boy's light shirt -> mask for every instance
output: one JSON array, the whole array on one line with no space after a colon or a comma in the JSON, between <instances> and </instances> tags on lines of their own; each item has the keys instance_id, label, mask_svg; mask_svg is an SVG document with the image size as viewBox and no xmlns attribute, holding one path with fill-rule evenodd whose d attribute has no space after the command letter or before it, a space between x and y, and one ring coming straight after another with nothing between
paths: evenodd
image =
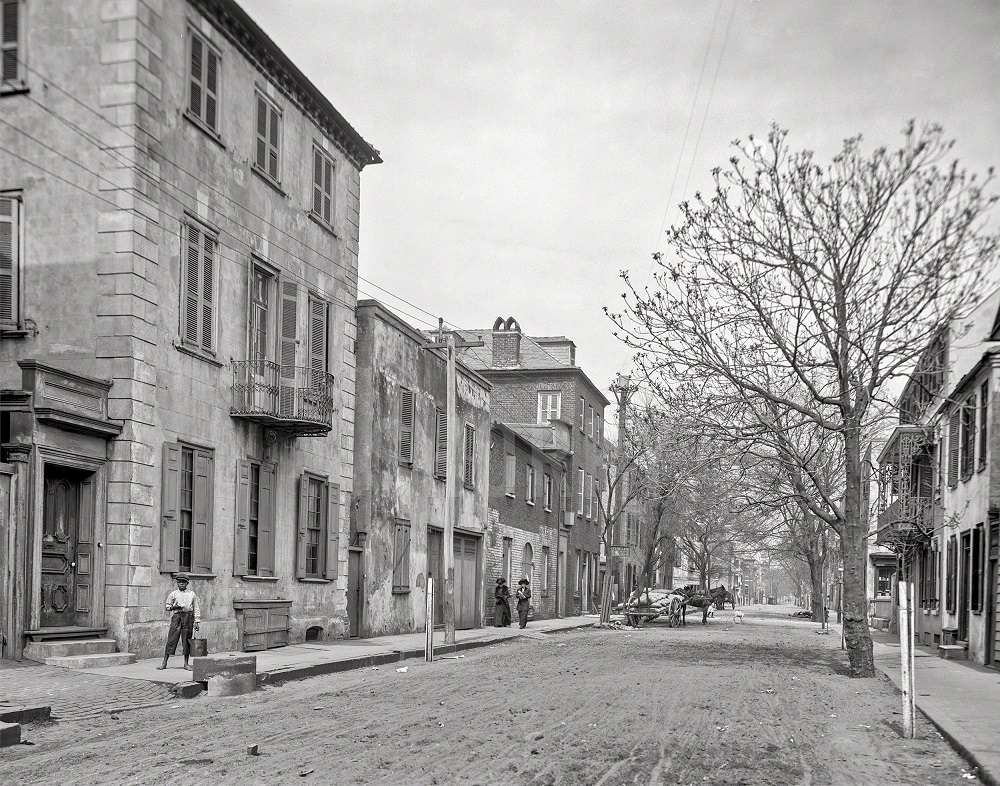
<instances>
[{"instance_id":1,"label":"boy's light shirt","mask_svg":"<svg viewBox=\"0 0 1000 786\"><path fill-rule=\"evenodd\" d=\"M200 608L195 593L191 590L180 590L178 589L171 592L168 596L165 606L168 611L193 611L195 624L200 622Z\"/></svg>"}]
</instances>

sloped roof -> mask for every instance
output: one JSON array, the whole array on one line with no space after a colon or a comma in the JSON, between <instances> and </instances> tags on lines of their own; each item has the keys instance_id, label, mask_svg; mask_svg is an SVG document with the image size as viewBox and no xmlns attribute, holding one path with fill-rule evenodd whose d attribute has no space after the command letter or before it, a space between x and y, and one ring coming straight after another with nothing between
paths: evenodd
<instances>
[{"instance_id":1,"label":"sloped roof","mask_svg":"<svg viewBox=\"0 0 1000 786\"><path fill-rule=\"evenodd\" d=\"M481 340L485 344L481 347L473 347L462 350L461 356L466 364L478 370L497 368L535 369L578 368L561 360L539 343L537 338L520 333L520 364L512 367L495 367L493 362L492 347L492 329L481 330L455 330L455 334L465 341Z\"/></svg>"}]
</instances>

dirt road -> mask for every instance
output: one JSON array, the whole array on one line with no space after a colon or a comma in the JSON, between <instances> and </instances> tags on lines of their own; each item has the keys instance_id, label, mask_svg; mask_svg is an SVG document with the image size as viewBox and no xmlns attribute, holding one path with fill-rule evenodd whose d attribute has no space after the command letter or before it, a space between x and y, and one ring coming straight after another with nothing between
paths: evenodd
<instances>
[{"instance_id":1,"label":"dirt road","mask_svg":"<svg viewBox=\"0 0 1000 786\"><path fill-rule=\"evenodd\" d=\"M850 680L837 636L816 636L816 624L777 616L754 606L741 624L733 624L732 612L677 630L654 624L637 631L586 629L496 645L430 664L408 660L405 673L392 666L315 678L236 698L203 698L94 718L28 727L24 737L36 744L0 751L0 780L5 784L411 784L644 784L754 785L805 784L974 784L965 763L921 716L916 740L901 740L899 697L885 679ZM257 744L260 756L247 755L248 746Z\"/></svg>"}]
</instances>

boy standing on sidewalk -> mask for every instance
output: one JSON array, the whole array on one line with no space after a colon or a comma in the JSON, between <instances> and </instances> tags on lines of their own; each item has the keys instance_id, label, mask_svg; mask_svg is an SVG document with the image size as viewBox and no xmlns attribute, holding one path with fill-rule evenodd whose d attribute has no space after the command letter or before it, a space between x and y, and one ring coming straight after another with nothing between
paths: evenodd
<instances>
[{"instance_id":1,"label":"boy standing on sidewalk","mask_svg":"<svg viewBox=\"0 0 1000 786\"><path fill-rule=\"evenodd\" d=\"M195 592L188 590L189 578L186 573L179 573L174 576L178 587L168 595L165 606L167 611L172 613L168 636L162 664L156 668L161 671L167 667L168 657L176 652L176 648L179 640L183 640L184 669L190 670L189 660L193 631L198 630L200 626L200 609Z\"/></svg>"}]
</instances>

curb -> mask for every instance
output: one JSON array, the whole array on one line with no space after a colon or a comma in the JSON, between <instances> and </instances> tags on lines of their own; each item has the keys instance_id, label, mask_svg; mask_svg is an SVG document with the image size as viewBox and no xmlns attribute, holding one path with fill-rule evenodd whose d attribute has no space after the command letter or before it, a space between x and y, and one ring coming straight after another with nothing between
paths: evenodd
<instances>
[{"instance_id":1,"label":"curb","mask_svg":"<svg viewBox=\"0 0 1000 786\"><path fill-rule=\"evenodd\" d=\"M257 677L258 687L275 686L288 682L324 675L400 662L411 659L423 658L425 654L424 648L420 647L342 660L292 667L259 673ZM434 656L454 654L458 652L481 648L503 642L527 639L521 633L513 636L493 639L474 640L448 645L439 645L434 648ZM580 625L541 632L547 635L592 626L591 621Z\"/></svg>"},{"instance_id":2,"label":"curb","mask_svg":"<svg viewBox=\"0 0 1000 786\"><path fill-rule=\"evenodd\" d=\"M23 706L14 706L0 707L0 722L18 724L26 724L36 720L48 720L51 716L51 707L47 705L25 705Z\"/></svg>"}]
</instances>

